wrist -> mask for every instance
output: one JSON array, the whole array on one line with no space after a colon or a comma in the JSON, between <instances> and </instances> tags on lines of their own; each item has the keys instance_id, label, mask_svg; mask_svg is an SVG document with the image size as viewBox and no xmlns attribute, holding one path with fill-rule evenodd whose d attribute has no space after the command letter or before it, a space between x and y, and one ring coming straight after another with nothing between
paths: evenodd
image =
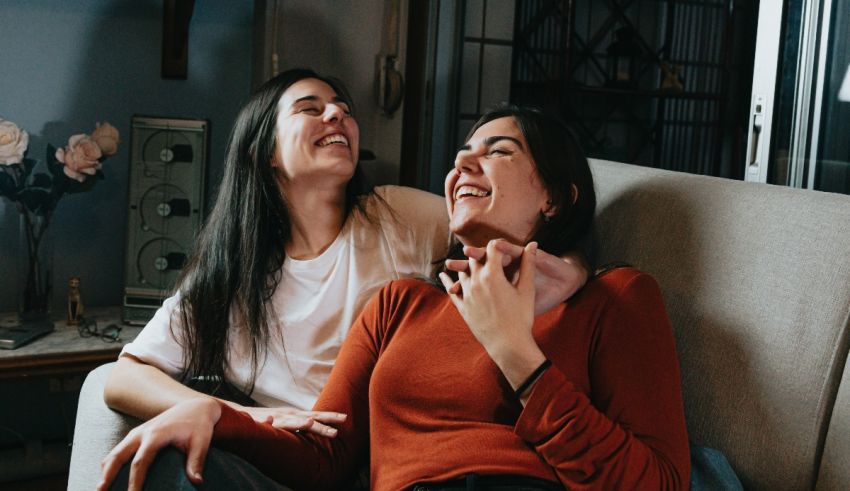
<instances>
[{"instance_id":1,"label":"wrist","mask_svg":"<svg viewBox=\"0 0 850 491\"><path fill-rule=\"evenodd\" d=\"M522 342L515 342L503 345L502 349L487 350L491 357L498 366L510 384L512 389L516 390L528 378L530 374L547 359L532 338L530 341Z\"/></svg>"},{"instance_id":2,"label":"wrist","mask_svg":"<svg viewBox=\"0 0 850 491\"><path fill-rule=\"evenodd\" d=\"M203 417L213 425L217 424L217 423L221 417L222 411L222 406L228 403L211 397L209 398L199 399L193 402L196 406L193 410L197 411L201 417Z\"/></svg>"}]
</instances>

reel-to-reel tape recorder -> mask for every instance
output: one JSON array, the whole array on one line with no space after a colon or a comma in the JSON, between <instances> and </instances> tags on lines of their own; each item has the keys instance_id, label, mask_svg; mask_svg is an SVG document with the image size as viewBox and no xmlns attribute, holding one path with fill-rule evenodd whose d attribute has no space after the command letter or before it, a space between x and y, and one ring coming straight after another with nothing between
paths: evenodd
<instances>
[{"instance_id":1,"label":"reel-to-reel tape recorder","mask_svg":"<svg viewBox=\"0 0 850 491\"><path fill-rule=\"evenodd\" d=\"M202 224L205 171L208 152L208 121L170 118L171 119L136 116L132 117L131 151L131 167L129 179L129 209L125 272L123 320L129 324L145 325L174 286Z\"/></svg>"}]
</instances>

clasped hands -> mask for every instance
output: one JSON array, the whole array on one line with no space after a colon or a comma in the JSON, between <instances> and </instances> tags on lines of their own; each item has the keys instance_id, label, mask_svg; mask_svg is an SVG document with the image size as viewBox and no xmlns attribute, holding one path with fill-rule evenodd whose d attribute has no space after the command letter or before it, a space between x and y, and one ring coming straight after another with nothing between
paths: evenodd
<instances>
[{"instance_id":1,"label":"clasped hands","mask_svg":"<svg viewBox=\"0 0 850 491\"><path fill-rule=\"evenodd\" d=\"M535 315L543 313L570 297L586 281L586 270L569 262L572 258L560 259L538 250L536 242L531 242L523 248L500 240L492 240L485 249L463 248L468 261L447 261L446 268L458 272L458 281L454 283L447 273L441 273L440 278L448 294L472 333L500 369L515 391L546 358L531 335ZM519 401L524 405L528 397L522 396Z\"/></svg>"},{"instance_id":2,"label":"clasped hands","mask_svg":"<svg viewBox=\"0 0 850 491\"><path fill-rule=\"evenodd\" d=\"M568 299L585 284L588 278L588 272L579 254L566 255L562 257L555 256L538 249L534 263L534 316L540 315ZM469 260L446 260L446 268L457 273L470 273L470 259L482 264L488 256L488 248L493 247L493 254L499 254L502 268L512 284L516 284L520 262L525 248L502 239L490 240L487 247L476 247L464 246L463 253ZM457 281L450 287L444 283L449 294L461 294L461 282Z\"/></svg>"}]
</instances>

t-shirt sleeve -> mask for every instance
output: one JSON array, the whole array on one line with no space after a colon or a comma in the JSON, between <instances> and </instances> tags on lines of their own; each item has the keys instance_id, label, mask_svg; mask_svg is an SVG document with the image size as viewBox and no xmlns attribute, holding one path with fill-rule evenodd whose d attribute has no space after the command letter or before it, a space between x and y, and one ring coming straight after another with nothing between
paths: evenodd
<instances>
[{"instance_id":1,"label":"t-shirt sleeve","mask_svg":"<svg viewBox=\"0 0 850 491\"><path fill-rule=\"evenodd\" d=\"M394 255L400 274L415 274L430 276L434 267L434 262L446 258L451 238L448 227L448 216L444 199L442 197L413 188L398 186L379 186L374 191L387 205L379 215L381 222L381 228Z\"/></svg>"},{"instance_id":2,"label":"t-shirt sleeve","mask_svg":"<svg viewBox=\"0 0 850 491\"><path fill-rule=\"evenodd\" d=\"M335 438L320 437L308 432L295 433L254 422L249 415L222 405L222 416L215 428L213 439L216 446L239 455L272 479L294 489L339 489L341 483L352 477L368 457L369 431L369 383L383 341L392 285L388 285L368 303L352 327L338 357L327 383L315 405L313 410L342 412L348 415L345 422L335 426L339 431Z\"/></svg>"},{"instance_id":3,"label":"t-shirt sleeve","mask_svg":"<svg viewBox=\"0 0 850 491\"><path fill-rule=\"evenodd\" d=\"M177 377L184 371L185 365L181 344L175 337L175 333L182 329L180 310L180 300L179 293L165 300L154 316L131 343L124 346L121 355L129 354L150 365L154 366L173 377ZM174 333L171 324L172 318L174 322Z\"/></svg>"},{"instance_id":4,"label":"t-shirt sleeve","mask_svg":"<svg viewBox=\"0 0 850 491\"><path fill-rule=\"evenodd\" d=\"M617 489L687 489L690 471L689 454L678 365L672 331L657 284L649 275L637 273L604 305L599 322L595 346L590 354L591 400L553 364L536 383L515 428L516 433L535 448L554 469L567 488Z\"/></svg>"}]
</instances>

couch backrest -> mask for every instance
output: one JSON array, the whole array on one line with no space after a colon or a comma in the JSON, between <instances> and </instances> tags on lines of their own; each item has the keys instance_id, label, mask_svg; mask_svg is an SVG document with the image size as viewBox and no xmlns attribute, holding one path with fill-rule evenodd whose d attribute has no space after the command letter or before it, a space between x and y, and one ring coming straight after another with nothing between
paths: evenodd
<instances>
[{"instance_id":1,"label":"couch backrest","mask_svg":"<svg viewBox=\"0 0 850 491\"><path fill-rule=\"evenodd\" d=\"M658 278L674 328L682 371L686 415L691 441L722 450L748 489L811 489L815 483L850 342L850 196L739 182L602 161L591 161L598 196L597 227L599 263L623 259ZM832 443L843 436L831 434L831 444L837 449L847 443Z\"/></svg>"}]
</instances>

